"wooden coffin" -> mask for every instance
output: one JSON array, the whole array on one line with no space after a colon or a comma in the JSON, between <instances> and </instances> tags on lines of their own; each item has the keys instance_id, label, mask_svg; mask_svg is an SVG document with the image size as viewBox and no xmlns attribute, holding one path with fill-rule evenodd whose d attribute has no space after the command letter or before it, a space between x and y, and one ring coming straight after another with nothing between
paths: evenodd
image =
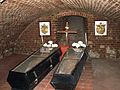
<instances>
[{"instance_id":1,"label":"wooden coffin","mask_svg":"<svg viewBox=\"0 0 120 90\"><path fill-rule=\"evenodd\" d=\"M77 50L77 51L72 48L68 49L68 50L60 63L57 68L55 72L51 81L51 85L57 90L74 90L76 86L82 72L83 67L87 58L87 55L86 50L87 49L83 48L79 50Z\"/></svg>"},{"instance_id":2,"label":"wooden coffin","mask_svg":"<svg viewBox=\"0 0 120 90\"><path fill-rule=\"evenodd\" d=\"M51 48L42 48L44 47L41 48L37 51L31 55L23 62L18 65L9 71L8 77L7 80L10 85L12 88L12 90L32 90L45 76L51 69L55 67L55 66L59 61L59 59L62 53L61 52L60 48L56 47L58 48L52 48L52 51Z\"/></svg>"}]
</instances>

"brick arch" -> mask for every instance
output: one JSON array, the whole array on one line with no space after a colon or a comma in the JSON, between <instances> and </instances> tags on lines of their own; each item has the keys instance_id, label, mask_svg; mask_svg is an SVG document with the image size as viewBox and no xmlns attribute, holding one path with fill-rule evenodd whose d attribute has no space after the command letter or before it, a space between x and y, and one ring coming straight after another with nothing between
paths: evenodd
<instances>
[{"instance_id":1,"label":"brick arch","mask_svg":"<svg viewBox=\"0 0 120 90\"><path fill-rule=\"evenodd\" d=\"M82 17L88 19L86 23L88 24L88 21L92 19L90 18L93 18L93 15L82 12L70 11L62 11L52 17L56 18L55 19L55 22L53 19L55 31L57 31L57 28L58 26L56 22L58 22L58 19L62 17L69 16L75 16ZM88 28L86 26L86 30L88 33ZM57 38L57 37L54 33L55 39Z\"/></svg>"},{"instance_id":2,"label":"brick arch","mask_svg":"<svg viewBox=\"0 0 120 90\"><path fill-rule=\"evenodd\" d=\"M61 17L73 15L76 16L81 16L87 18L93 18L94 17L93 14L90 14L83 12L70 11L63 11L59 12L56 16L56 18L60 18Z\"/></svg>"}]
</instances>

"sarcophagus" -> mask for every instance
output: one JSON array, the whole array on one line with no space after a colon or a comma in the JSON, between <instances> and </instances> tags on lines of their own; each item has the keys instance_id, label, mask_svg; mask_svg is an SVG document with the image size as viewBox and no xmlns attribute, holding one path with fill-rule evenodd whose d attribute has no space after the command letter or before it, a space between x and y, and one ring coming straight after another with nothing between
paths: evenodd
<instances>
[{"instance_id":1,"label":"sarcophagus","mask_svg":"<svg viewBox=\"0 0 120 90\"><path fill-rule=\"evenodd\" d=\"M86 50L87 49L83 48L79 50L77 50L77 52L72 48L68 49L68 50L60 63L57 68L55 72L51 81L51 85L57 90L74 90L76 85L77 85L77 83L81 74L83 67L87 58L87 55Z\"/></svg>"},{"instance_id":2,"label":"sarcophagus","mask_svg":"<svg viewBox=\"0 0 120 90\"><path fill-rule=\"evenodd\" d=\"M12 90L32 90L45 76L51 69L55 67L55 66L59 61L59 59L62 53L61 52L60 48L54 48L51 50L48 48L42 48L44 47L41 48L37 51L31 55L23 62L19 64L15 67L9 71L9 74L7 80L10 85L12 88Z\"/></svg>"}]
</instances>

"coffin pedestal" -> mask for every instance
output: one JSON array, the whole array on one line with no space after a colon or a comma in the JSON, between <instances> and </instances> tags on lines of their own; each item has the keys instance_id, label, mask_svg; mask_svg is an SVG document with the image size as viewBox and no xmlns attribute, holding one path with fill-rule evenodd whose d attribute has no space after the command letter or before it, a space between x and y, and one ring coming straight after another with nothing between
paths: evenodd
<instances>
[{"instance_id":1,"label":"coffin pedestal","mask_svg":"<svg viewBox=\"0 0 120 90\"><path fill-rule=\"evenodd\" d=\"M51 85L57 90L74 90L76 86L82 71L84 65L87 58L87 55L86 50L87 49L83 48L82 49L77 51L77 52L73 50L75 49L71 48L69 49L68 50L62 60L58 66L58 67L55 72L51 81Z\"/></svg>"},{"instance_id":2,"label":"coffin pedestal","mask_svg":"<svg viewBox=\"0 0 120 90\"><path fill-rule=\"evenodd\" d=\"M59 59L62 53L61 52L60 48L52 48L52 51L51 48L42 48L44 47L41 48L37 51L31 55L23 62L19 64L15 67L9 71L8 77L7 80L10 85L12 88L12 90L32 90L46 75L51 69L55 67L55 66L59 61Z\"/></svg>"}]
</instances>

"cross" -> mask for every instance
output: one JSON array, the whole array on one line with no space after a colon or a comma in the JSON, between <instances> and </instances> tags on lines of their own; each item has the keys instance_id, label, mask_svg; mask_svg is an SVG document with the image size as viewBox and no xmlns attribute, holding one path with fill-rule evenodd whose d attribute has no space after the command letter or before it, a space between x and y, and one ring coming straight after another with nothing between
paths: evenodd
<instances>
[{"instance_id":1,"label":"cross","mask_svg":"<svg viewBox=\"0 0 120 90\"><path fill-rule=\"evenodd\" d=\"M69 30L68 23L67 21L66 23L65 30L61 31L57 31L57 33L61 34L65 34L66 36L66 41L68 45L68 34L77 34L77 31L73 31Z\"/></svg>"}]
</instances>

